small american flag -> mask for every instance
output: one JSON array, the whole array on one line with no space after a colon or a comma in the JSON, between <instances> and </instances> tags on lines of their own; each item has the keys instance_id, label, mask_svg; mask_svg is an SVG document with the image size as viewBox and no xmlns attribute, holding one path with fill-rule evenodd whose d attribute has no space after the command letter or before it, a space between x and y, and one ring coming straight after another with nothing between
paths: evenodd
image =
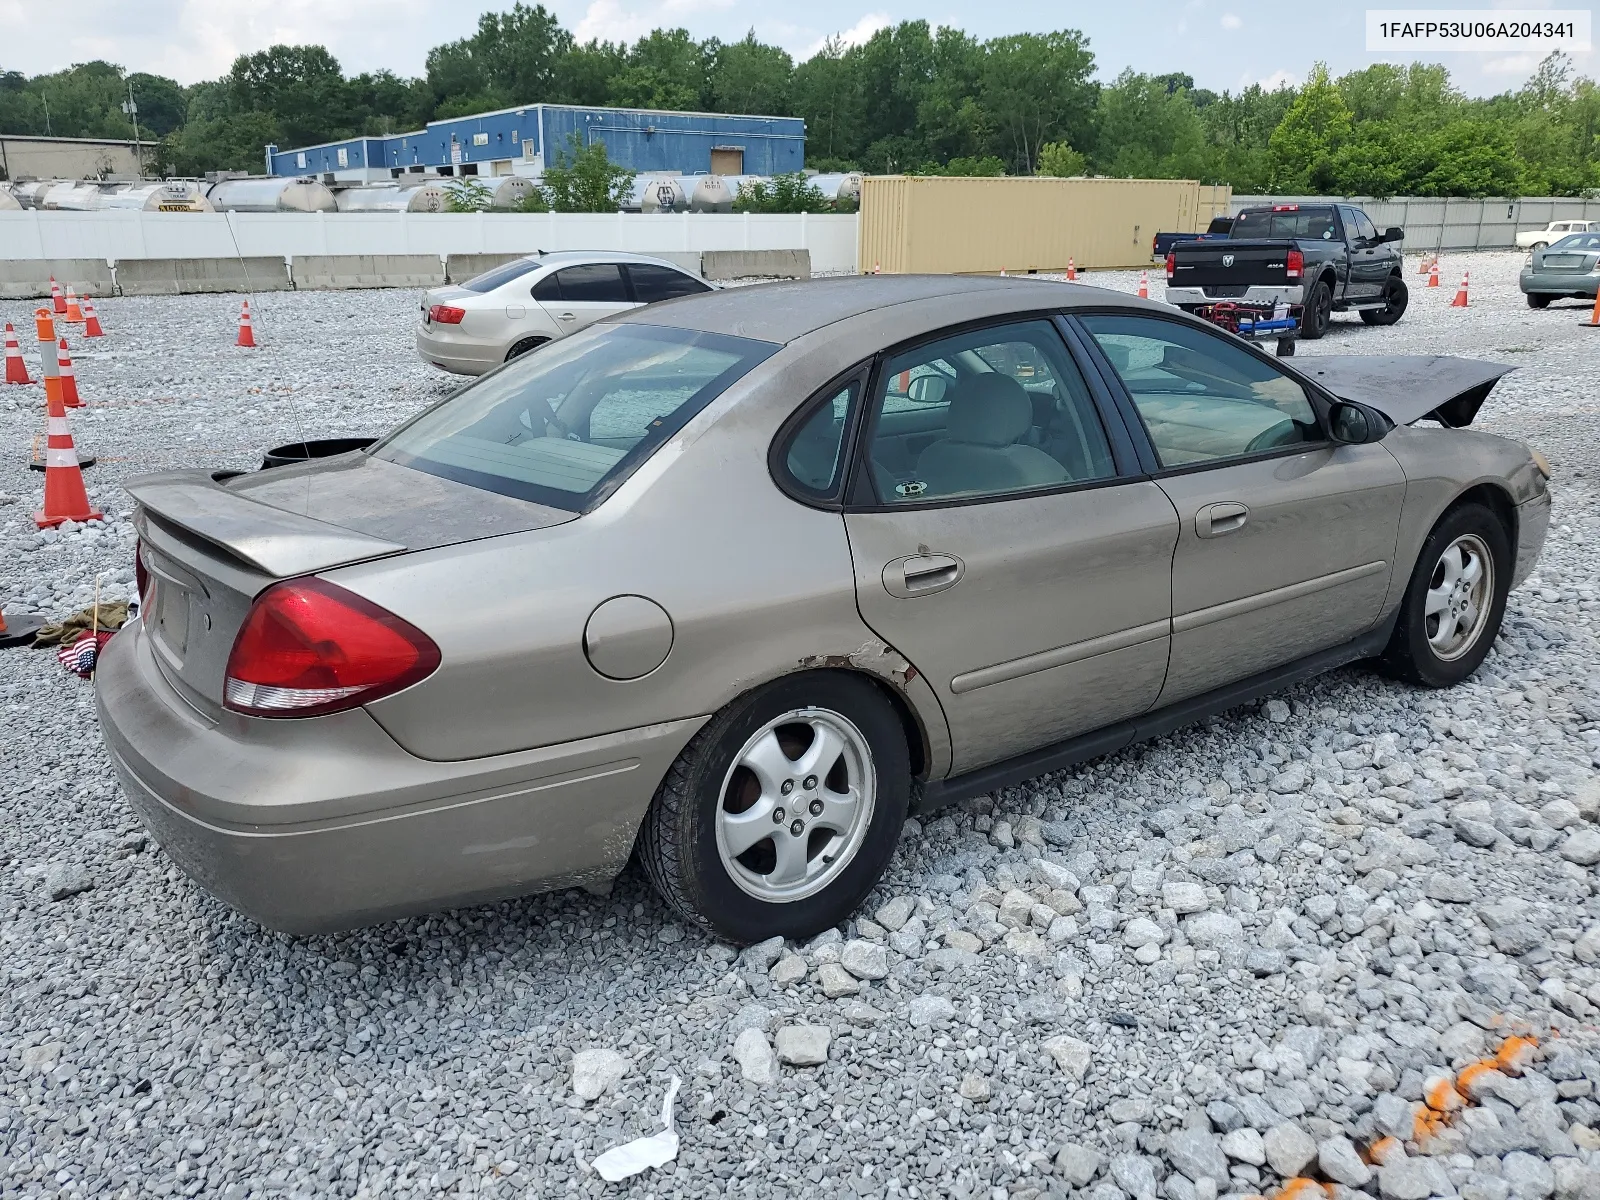
<instances>
[{"instance_id":1,"label":"small american flag","mask_svg":"<svg viewBox=\"0 0 1600 1200\"><path fill-rule=\"evenodd\" d=\"M64 644L57 649L58 661L67 669L87 680L92 676L99 651L113 635L113 631L101 631L97 633L86 631L69 644Z\"/></svg>"}]
</instances>

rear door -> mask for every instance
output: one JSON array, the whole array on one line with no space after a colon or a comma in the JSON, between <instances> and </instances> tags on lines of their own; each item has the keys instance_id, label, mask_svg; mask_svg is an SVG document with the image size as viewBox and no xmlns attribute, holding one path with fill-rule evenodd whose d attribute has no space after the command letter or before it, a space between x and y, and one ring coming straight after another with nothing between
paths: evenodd
<instances>
[{"instance_id":1,"label":"rear door","mask_svg":"<svg viewBox=\"0 0 1600 1200\"><path fill-rule=\"evenodd\" d=\"M1143 315L1087 314L1078 318L1124 386L1130 421L1142 423L1156 458L1157 482L1176 510L1180 526L1173 566L1171 662L1159 704L1173 703L1355 638L1376 623L1390 582L1405 480L1398 463L1381 444L1350 446L1329 442L1306 389L1263 354L1194 324Z\"/></svg>"},{"instance_id":2,"label":"rear door","mask_svg":"<svg viewBox=\"0 0 1600 1200\"><path fill-rule=\"evenodd\" d=\"M586 263L561 268L535 285L531 293L564 336L600 319L635 307L619 263Z\"/></svg>"},{"instance_id":3,"label":"rear door","mask_svg":"<svg viewBox=\"0 0 1600 1200\"><path fill-rule=\"evenodd\" d=\"M1178 531L1174 509L1159 487L1140 476L1131 441L1103 390L1099 401L1049 319L1013 321L938 337L892 355L879 366L866 399L864 443L845 516L856 572L858 604L864 620L926 676L946 711L957 773L1027 752L1146 711L1160 692L1167 666L1171 558Z\"/></svg>"},{"instance_id":4,"label":"rear door","mask_svg":"<svg viewBox=\"0 0 1600 1200\"><path fill-rule=\"evenodd\" d=\"M634 299L641 304L648 304L681 296L695 294L711 290L709 285L689 275L666 266L646 263L629 263L625 268L632 286Z\"/></svg>"}]
</instances>

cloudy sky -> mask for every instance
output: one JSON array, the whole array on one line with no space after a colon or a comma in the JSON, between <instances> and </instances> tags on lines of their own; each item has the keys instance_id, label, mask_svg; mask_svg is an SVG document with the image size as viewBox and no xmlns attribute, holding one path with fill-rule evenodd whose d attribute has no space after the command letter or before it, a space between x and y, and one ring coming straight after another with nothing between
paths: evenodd
<instances>
[{"instance_id":1,"label":"cloudy sky","mask_svg":"<svg viewBox=\"0 0 1600 1200\"><path fill-rule=\"evenodd\" d=\"M1326 59L1337 74L1375 61L1364 49L1364 5L1263 3L1252 0L1139 0L1119 5L1012 0L1002 6L985 0L866 0L856 4L829 0L618 0L545 0L578 38L633 39L659 25L682 25L698 37L738 38L749 30L803 58L830 35L863 38L882 25L916 17L960 27L982 37L1066 27L1082 29L1089 37L1103 79L1128 66L1147 72L1188 71L1202 87L1234 89L1256 82L1299 81L1316 58ZM511 4L446 0L71 0L69 20L38 20L38 0L0 0L0 27L8 31L0 53L0 68L35 74L98 58L191 82L223 74L235 56L278 42L327 44L349 73L388 67L404 75L420 74L428 47L470 33L480 12ZM1519 85L1536 63L1538 55L1459 53L1441 56L1465 91L1487 95ZM1514 0L1498 7L1575 7L1570 1ZM1417 7L1447 7L1449 0L1387 0ZM1580 70L1595 71L1591 54L1578 56Z\"/></svg>"}]
</instances>

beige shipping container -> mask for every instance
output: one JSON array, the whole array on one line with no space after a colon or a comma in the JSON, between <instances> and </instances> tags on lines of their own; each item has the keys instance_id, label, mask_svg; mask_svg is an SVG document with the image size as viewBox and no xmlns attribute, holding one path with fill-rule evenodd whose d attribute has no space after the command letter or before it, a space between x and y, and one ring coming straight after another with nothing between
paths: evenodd
<instances>
[{"instance_id":1,"label":"beige shipping container","mask_svg":"<svg viewBox=\"0 0 1600 1200\"><path fill-rule=\"evenodd\" d=\"M1149 266L1155 233L1203 231L1213 215L1226 215L1232 191L1228 186L1203 186L1192 180L1139 180L1103 178L872 176L863 181L859 228L859 266L864 272L876 269L889 273L986 273L1064 270L1072 259L1079 269Z\"/></svg>"}]
</instances>

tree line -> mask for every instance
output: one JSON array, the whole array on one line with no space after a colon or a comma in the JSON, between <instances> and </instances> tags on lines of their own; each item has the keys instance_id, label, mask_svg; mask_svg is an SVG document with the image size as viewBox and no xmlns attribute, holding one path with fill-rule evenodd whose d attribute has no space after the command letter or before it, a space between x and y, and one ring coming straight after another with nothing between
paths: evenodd
<instances>
[{"instance_id":1,"label":"tree line","mask_svg":"<svg viewBox=\"0 0 1600 1200\"><path fill-rule=\"evenodd\" d=\"M881 173L1034 174L1193 178L1246 192L1458 196L1577 195L1600 187L1600 90L1559 53L1549 56L1522 88L1484 99L1464 96L1443 66L1377 64L1335 78L1319 63L1301 86L1217 91L1196 87L1191 75L1122 72L1108 83L1097 82L1089 40L1077 30L978 39L956 28L912 20L879 30L859 45L832 40L803 62L749 34L742 41L696 40L684 29L657 29L632 44L576 40L543 5L518 3L508 12L483 14L473 35L429 50L423 76L408 79L384 70L348 76L324 46L278 46L239 57L224 77L184 87L167 78L94 62L38 76L0 70L0 132L127 138L133 127L121 107L132 84L141 134L159 141L158 169L187 176L224 169L260 172L264 143L290 148L359 135L405 132L437 119L539 102L798 116L806 119L808 167Z\"/></svg>"}]
</instances>

